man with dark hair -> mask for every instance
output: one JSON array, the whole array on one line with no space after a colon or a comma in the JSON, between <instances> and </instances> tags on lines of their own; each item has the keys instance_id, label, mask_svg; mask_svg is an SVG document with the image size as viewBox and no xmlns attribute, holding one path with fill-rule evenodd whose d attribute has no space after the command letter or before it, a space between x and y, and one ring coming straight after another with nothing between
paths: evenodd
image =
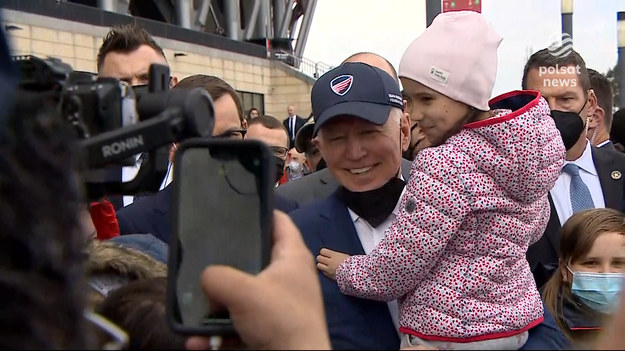
<instances>
[{"instance_id":1,"label":"man with dark hair","mask_svg":"<svg viewBox=\"0 0 625 351\"><path fill-rule=\"evenodd\" d=\"M526 64L522 81L523 89L538 90L549 103L556 126L559 130L567 151L565 164L554 186L550 192L551 215L544 234L538 242L529 247L527 257L538 287L542 286L551 276L558 264L559 232L560 227L574 212L588 208L601 208L605 207L623 210L623 192L625 169L625 156L610 150L600 150L587 141L587 132L589 122L597 107L597 98L590 85L590 81L584 60L574 50L565 56L556 56L547 49L543 49L532 55Z\"/></svg>"},{"instance_id":2,"label":"man with dark hair","mask_svg":"<svg viewBox=\"0 0 625 351\"><path fill-rule=\"evenodd\" d=\"M592 116L589 120L589 124L587 137L591 144L599 148L605 148L615 150L614 145L610 140L610 131L612 123L613 111L613 94L611 85L608 79L602 74L592 69L588 69L591 88L595 94L597 99L597 106Z\"/></svg>"},{"instance_id":3,"label":"man with dark hair","mask_svg":"<svg viewBox=\"0 0 625 351\"><path fill-rule=\"evenodd\" d=\"M287 156L289 143L288 134L287 130L279 120L272 116L265 115L252 119L249 123L245 139L248 140L259 140L267 144L273 152L274 160L276 164L276 183L282 176L284 171L284 167Z\"/></svg>"},{"instance_id":4,"label":"man with dark hair","mask_svg":"<svg viewBox=\"0 0 625 351\"><path fill-rule=\"evenodd\" d=\"M163 49L158 45L147 31L135 24L130 24L112 28L104 38L97 55L97 62L98 76L103 77L112 77L124 81L133 86L138 85L147 84L148 78L149 66L154 63L157 64L168 65ZM174 76L169 83L172 87L178 80Z\"/></svg>"},{"instance_id":5,"label":"man with dark hair","mask_svg":"<svg viewBox=\"0 0 625 351\"><path fill-rule=\"evenodd\" d=\"M132 204L116 211L121 235L134 234L150 234L166 243L170 243L171 231L170 212L172 187L167 186L159 192L141 198ZM241 124L243 118L240 98L228 83L217 77L205 75L194 75L184 79L173 89L183 89L202 88L207 91L213 100L214 106L215 121L212 136L218 138L225 138L237 140L242 140L245 132ZM173 143L170 154L171 162L177 145Z\"/></svg>"},{"instance_id":6,"label":"man with dark hair","mask_svg":"<svg viewBox=\"0 0 625 351\"><path fill-rule=\"evenodd\" d=\"M258 140L268 145L273 154L273 159L276 165L276 176L275 180L276 184L283 174L288 151L288 133L286 129L278 119L272 116L264 115L251 120L245 135L245 140ZM297 209L298 205L295 201L276 194L274 198L275 202L275 208L284 212L288 213Z\"/></svg>"},{"instance_id":7,"label":"man with dark hair","mask_svg":"<svg viewBox=\"0 0 625 351\"><path fill-rule=\"evenodd\" d=\"M135 24L129 24L120 26L112 27L103 39L102 44L98 50L97 61L98 76L114 78L125 82L132 86L143 85L147 84L149 79L149 68L151 64L160 64L168 66L163 50L146 30ZM137 164L131 166L111 168L110 173L111 181L131 181L136 175L140 165L137 157ZM132 196L123 196L123 201L120 196L109 196L109 199L117 210L134 202ZM177 83L177 78L173 76L170 80L170 88Z\"/></svg>"}]
</instances>

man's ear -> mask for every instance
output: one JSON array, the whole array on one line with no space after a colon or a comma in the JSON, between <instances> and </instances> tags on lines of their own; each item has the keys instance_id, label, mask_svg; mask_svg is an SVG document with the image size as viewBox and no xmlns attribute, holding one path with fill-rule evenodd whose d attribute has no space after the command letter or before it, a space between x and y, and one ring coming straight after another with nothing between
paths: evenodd
<instances>
[{"instance_id":1,"label":"man's ear","mask_svg":"<svg viewBox=\"0 0 625 351\"><path fill-rule=\"evenodd\" d=\"M589 128L595 129L600 127L604 122L605 115L605 111L600 106L596 106L595 110L591 117L589 119Z\"/></svg>"},{"instance_id":2,"label":"man's ear","mask_svg":"<svg viewBox=\"0 0 625 351\"><path fill-rule=\"evenodd\" d=\"M597 99L593 89L589 89L588 98L588 107L585 118L586 117L591 118L595 111L598 106L597 101Z\"/></svg>"},{"instance_id":3,"label":"man's ear","mask_svg":"<svg viewBox=\"0 0 625 351\"><path fill-rule=\"evenodd\" d=\"M411 132L410 130L411 126L411 122L409 113L405 112L404 112L401 117L400 121L401 137L401 145L402 151L405 151L409 148L411 140Z\"/></svg>"},{"instance_id":4,"label":"man's ear","mask_svg":"<svg viewBox=\"0 0 625 351\"><path fill-rule=\"evenodd\" d=\"M248 123L246 119L243 119L241 123L242 128L247 130L248 126Z\"/></svg>"},{"instance_id":5,"label":"man's ear","mask_svg":"<svg viewBox=\"0 0 625 351\"><path fill-rule=\"evenodd\" d=\"M178 78L176 76L172 76L169 83L170 87L171 88L172 88L176 85L178 84Z\"/></svg>"},{"instance_id":6,"label":"man's ear","mask_svg":"<svg viewBox=\"0 0 625 351\"><path fill-rule=\"evenodd\" d=\"M318 134L318 135L311 139L311 141L315 146L323 158L324 157L324 153L323 144L320 139L320 134Z\"/></svg>"}]
</instances>

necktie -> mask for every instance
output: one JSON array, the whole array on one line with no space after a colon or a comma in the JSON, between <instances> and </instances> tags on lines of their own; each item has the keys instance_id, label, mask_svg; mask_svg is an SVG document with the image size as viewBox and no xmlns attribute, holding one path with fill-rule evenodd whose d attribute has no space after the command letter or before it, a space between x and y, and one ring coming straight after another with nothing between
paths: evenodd
<instances>
[{"instance_id":1,"label":"necktie","mask_svg":"<svg viewBox=\"0 0 625 351\"><path fill-rule=\"evenodd\" d=\"M292 139L296 138L295 137L295 118L297 117L293 116L291 118L291 127Z\"/></svg>"},{"instance_id":2,"label":"necktie","mask_svg":"<svg viewBox=\"0 0 625 351\"><path fill-rule=\"evenodd\" d=\"M571 176L570 191L570 197L573 213L577 212L581 210L593 208L595 207L589 190L588 188L581 178L579 174L579 168L576 164L569 163L564 166L563 171Z\"/></svg>"}]
</instances>

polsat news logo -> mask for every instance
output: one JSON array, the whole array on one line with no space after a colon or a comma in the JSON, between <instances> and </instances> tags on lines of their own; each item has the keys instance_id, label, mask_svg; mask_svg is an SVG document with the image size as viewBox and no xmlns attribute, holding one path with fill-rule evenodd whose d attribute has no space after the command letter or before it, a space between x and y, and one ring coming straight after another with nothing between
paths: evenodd
<instances>
[{"instance_id":1,"label":"polsat news logo","mask_svg":"<svg viewBox=\"0 0 625 351\"><path fill-rule=\"evenodd\" d=\"M552 41L550 45L548 46L548 50L550 54L556 57L561 58L568 56L573 50L573 41L571 37L568 33L563 33L557 39Z\"/></svg>"}]
</instances>

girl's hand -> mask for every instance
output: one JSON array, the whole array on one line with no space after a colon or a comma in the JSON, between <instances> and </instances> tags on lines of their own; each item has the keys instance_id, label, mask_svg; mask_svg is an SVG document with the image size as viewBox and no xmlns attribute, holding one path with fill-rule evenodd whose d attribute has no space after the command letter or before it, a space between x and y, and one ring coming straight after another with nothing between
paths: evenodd
<instances>
[{"instance_id":1,"label":"girl's hand","mask_svg":"<svg viewBox=\"0 0 625 351\"><path fill-rule=\"evenodd\" d=\"M342 262L350 256L340 252L334 251L326 248L322 248L320 253L317 257L317 268L322 271L325 276L331 279L336 280L336 271Z\"/></svg>"}]
</instances>

